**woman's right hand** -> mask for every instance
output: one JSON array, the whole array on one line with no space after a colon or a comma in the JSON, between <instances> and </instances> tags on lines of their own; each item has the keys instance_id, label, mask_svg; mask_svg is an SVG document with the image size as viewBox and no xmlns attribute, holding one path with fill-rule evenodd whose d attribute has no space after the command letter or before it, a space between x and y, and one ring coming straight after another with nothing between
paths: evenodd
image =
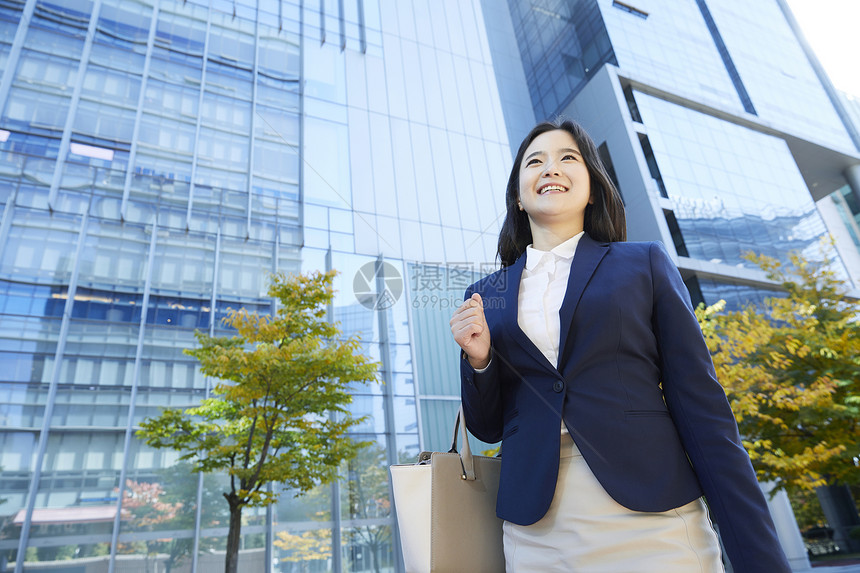
<instances>
[{"instance_id":1,"label":"woman's right hand","mask_svg":"<svg viewBox=\"0 0 860 573\"><path fill-rule=\"evenodd\" d=\"M449 323L455 340L465 353L471 366L477 370L484 368L490 363L490 331L485 318L482 299L479 293L475 293L456 310Z\"/></svg>"}]
</instances>

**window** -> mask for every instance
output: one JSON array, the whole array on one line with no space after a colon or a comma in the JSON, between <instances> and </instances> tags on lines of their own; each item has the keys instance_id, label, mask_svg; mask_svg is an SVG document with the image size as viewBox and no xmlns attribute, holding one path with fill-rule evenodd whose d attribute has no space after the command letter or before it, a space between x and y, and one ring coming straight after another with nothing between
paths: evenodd
<instances>
[{"instance_id":1,"label":"window","mask_svg":"<svg viewBox=\"0 0 860 573\"><path fill-rule=\"evenodd\" d=\"M667 192L649 140L647 135L639 134L639 139L650 173L656 184L659 190L661 197L668 198Z\"/></svg>"},{"instance_id":2,"label":"window","mask_svg":"<svg viewBox=\"0 0 860 573\"><path fill-rule=\"evenodd\" d=\"M696 307L701 304L706 304L697 276L692 276L683 282L688 290L692 304Z\"/></svg>"},{"instance_id":3,"label":"window","mask_svg":"<svg viewBox=\"0 0 860 573\"><path fill-rule=\"evenodd\" d=\"M623 90L625 98L632 120L638 123L643 123L641 116L639 112L638 107L635 100L632 86L628 85Z\"/></svg>"},{"instance_id":4,"label":"window","mask_svg":"<svg viewBox=\"0 0 860 573\"><path fill-rule=\"evenodd\" d=\"M647 19L649 15L648 13L629 4L615 0L614 0L612 5L614 7L643 19Z\"/></svg>"},{"instance_id":5,"label":"window","mask_svg":"<svg viewBox=\"0 0 860 573\"><path fill-rule=\"evenodd\" d=\"M662 210L670 231L676 251L679 256L690 257L680 227L673 211L669 210Z\"/></svg>"},{"instance_id":6,"label":"window","mask_svg":"<svg viewBox=\"0 0 860 573\"><path fill-rule=\"evenodd\" d=\"M619 193L621 195L621 190L611 157L606 142L603 142L598 148L598 154L609 176ZM622 203L623 201L623 194L622 196Z\"/></svg>"}]
</instances>

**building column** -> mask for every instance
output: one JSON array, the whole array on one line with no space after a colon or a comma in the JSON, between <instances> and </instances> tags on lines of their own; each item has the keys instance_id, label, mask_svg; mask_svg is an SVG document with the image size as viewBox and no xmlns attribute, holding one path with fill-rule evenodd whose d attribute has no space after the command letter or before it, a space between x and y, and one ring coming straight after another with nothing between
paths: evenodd
<instances>
[{"instance_id":1,"label":"building column","mask_svg":"<svg viewBox=\"0 0 860 573\"><path fill-rule=\"evenodd\" d=\"M833 529L833 539L840 549L852 553L860 550L860 541L853 539L850 533L860 525L860 517L850 489L847 485L827 485L816 488L816 494L829 527Z\"/></svg>"},{"instance_id":2,"label":"building column","mask_svg":"<svg viewBox=\"0 0 860 573\"><path fill-rule=\"evenodd\" d=\"M775 484L771 483L760 483L761 488L765 494L770 512L773 519L779 540L791 567L792 571L806 571L811 569L807 551L787 495L785 491L780 491L771 498L770 494Z\"/></svg>"},{"instance_id":3,"label":"building column","mask_svg":"<svg viewBox=\"0 0 860 573\"><path fill-rule=\"evenodd\" d=\"M95 0L93 6L86 35L75 78L76 78L60 143L55 164L48 199L48 207L52 212L55 210L65 164L69 154L72 132L86 72L100 14L101 0Z\"/></svg>"},{"instance_id":4,"label":"building column","mask_svg":"<svg viewBox=\"0 0 860 573\"><path fill-rule=\"evenodd\" d=\"M116 512L114 519L108 566L108 573L114 573L116 569L116 561L120 531L122 526L121 520L126 483L129 467L136 460L130 460L130 446L132 438L135 433L135 409L137 397L145 338L153 270L155 263L155 252L158 234L158 226L157 221L152 225L145 280L141 306L142 310L139 325L138 336L127 418L127 424L122 453L122 462L117 493Z\"/></svg>"},{"instance_id":5,"label":"building column","mask_svg":"<svg viewBox=\"0 0 860 573\"><path fill-rule=\"evenodd\" d=\"M120 210L120 217L123 222L127 219L127 209L137 151L141 120L146 101L145 97L157 28L159 14L160 0L155 0L151 18L143 70L142 69L141 81L129 155L123 187L123 192Z\"/></svg>"}]
</instances>

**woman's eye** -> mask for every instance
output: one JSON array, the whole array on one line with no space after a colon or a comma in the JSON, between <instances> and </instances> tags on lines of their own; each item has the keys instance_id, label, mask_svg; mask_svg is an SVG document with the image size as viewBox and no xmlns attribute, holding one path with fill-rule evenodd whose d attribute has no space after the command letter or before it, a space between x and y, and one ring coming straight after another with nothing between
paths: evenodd
<instances>
[{"instance_id":1,"label":"woman's eye","mask_svg":"<svg viewBox=\"0 0 860 573\"><path fill-rule=\"evenodd\" d=\"M567 154L561 159L566 160L577 160L577 156L576 156L572 154Z\"/></svg>"},{"instance_id":2,"label":"woman's eye","mask_svg":"<svg viewBox=\"0 0 860 573\"><path fill-rule=\"evenodd\" d=\"M537 158L533 158L529 160L528 160L526 164L527 165L532 165L536 164L540 162Z\"/></svg>"}]
</instances>

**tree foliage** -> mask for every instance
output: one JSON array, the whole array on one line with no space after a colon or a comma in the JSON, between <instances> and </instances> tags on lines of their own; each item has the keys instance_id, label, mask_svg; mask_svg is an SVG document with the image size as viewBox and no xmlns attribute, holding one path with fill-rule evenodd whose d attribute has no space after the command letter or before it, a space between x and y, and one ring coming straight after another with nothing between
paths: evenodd
<instances>
[{"instance_id":1,"label":"tree foliage","mask_svg":"<svg viewBox=\"0 0 860 573\"><path fill-rule=\"evenodd\" d=\"M199 347L185 352L198 359L203 374L222 380L212 389L212 397L187 410L169 409L142 423L139 435L152 447L173 449L181 453L180 460L189 462L195 472L226 472L229 477L228 490L223 493L231 512L227 546L227 573L236 571L242 507L272 505L278 498L277 490L265 486L274 481L302 493L336 478L339 464L355 456L362 445L347 437L349 430L364 420L352 416L347 407L353 399L348 391L349 383L375 381L378 365L359 353L358 337L343 339L336 325L326 321L326 306L332 300L334 271L304 275L274 275L268 294L279 302L275 315L262 315L242 309L230 310L223 322L237 333L231 337L214 337L197 332Z\"/></svg>"},{"instance_id":2,"label":"tree foliage","mask_svg":"<svg viewBox=\"0 0 860 573\"><path fill-rule=\"evenodd\" d=\"M166 501L164 488L157 482L139 482L132 480L126 480L126 486L123 490L122 513L123 519L131 519L137 528L144 530L157 530L175 520L184 506L183 502L174 502ZM169 551L172 540L168 538L118 544L118 553L145 553L145 573L151 573L151 560L158 561L158 554L162 551Z\"/></svg>"},{"instance_id":3,"label":"tree foliage","mask_svg":"<svg viewBox=\"0 0 860 573\"><path fill-rule=\"evenodd\" d=\"M332 546L331 529L324 528L320 529L309 530L296 534L283 530L277 533L273 542L274 546L282 550L283 554L279 561L300 564L301 571L310 571L311 562L329 560L332 556Z\"/></svg>"},{"instance_id":4,"label":"tree foliage","mask_svg":"<svg viewBox=\"0 0 860 573\"><path fill-rule=\"evenodd\" d=\"M808 260L796 253L790 257L791 268L768 256L750 254L746 257L764 270L770 279L780 284L787 296L767 298L762 309L750 306L735 312L723 312L724 301L707 308L699 307L697 313L720 380L729 398L748 452L761 480L775 481L778 489L811 489L823 485L860 483L857 457L860 453L860 339L857 320L860 310L857 301L846 299L844 285L826 265Z\"/></svg>"},{"instance_id":5,"label":"tree foliage","mask_svg":"<svg viewBox=\"0 0 860 573\"><path fill-rule=\"evenodd\" d=\"M139 482L132 480L127 480L123 495L122 509L124 518L133 518L136 525L144 529L155 528L176 518L178 513L182 508L184 504L180 502L172 503L164 500L165 494L163 487L159 483Z\"/></svg>"}]
</instances>

